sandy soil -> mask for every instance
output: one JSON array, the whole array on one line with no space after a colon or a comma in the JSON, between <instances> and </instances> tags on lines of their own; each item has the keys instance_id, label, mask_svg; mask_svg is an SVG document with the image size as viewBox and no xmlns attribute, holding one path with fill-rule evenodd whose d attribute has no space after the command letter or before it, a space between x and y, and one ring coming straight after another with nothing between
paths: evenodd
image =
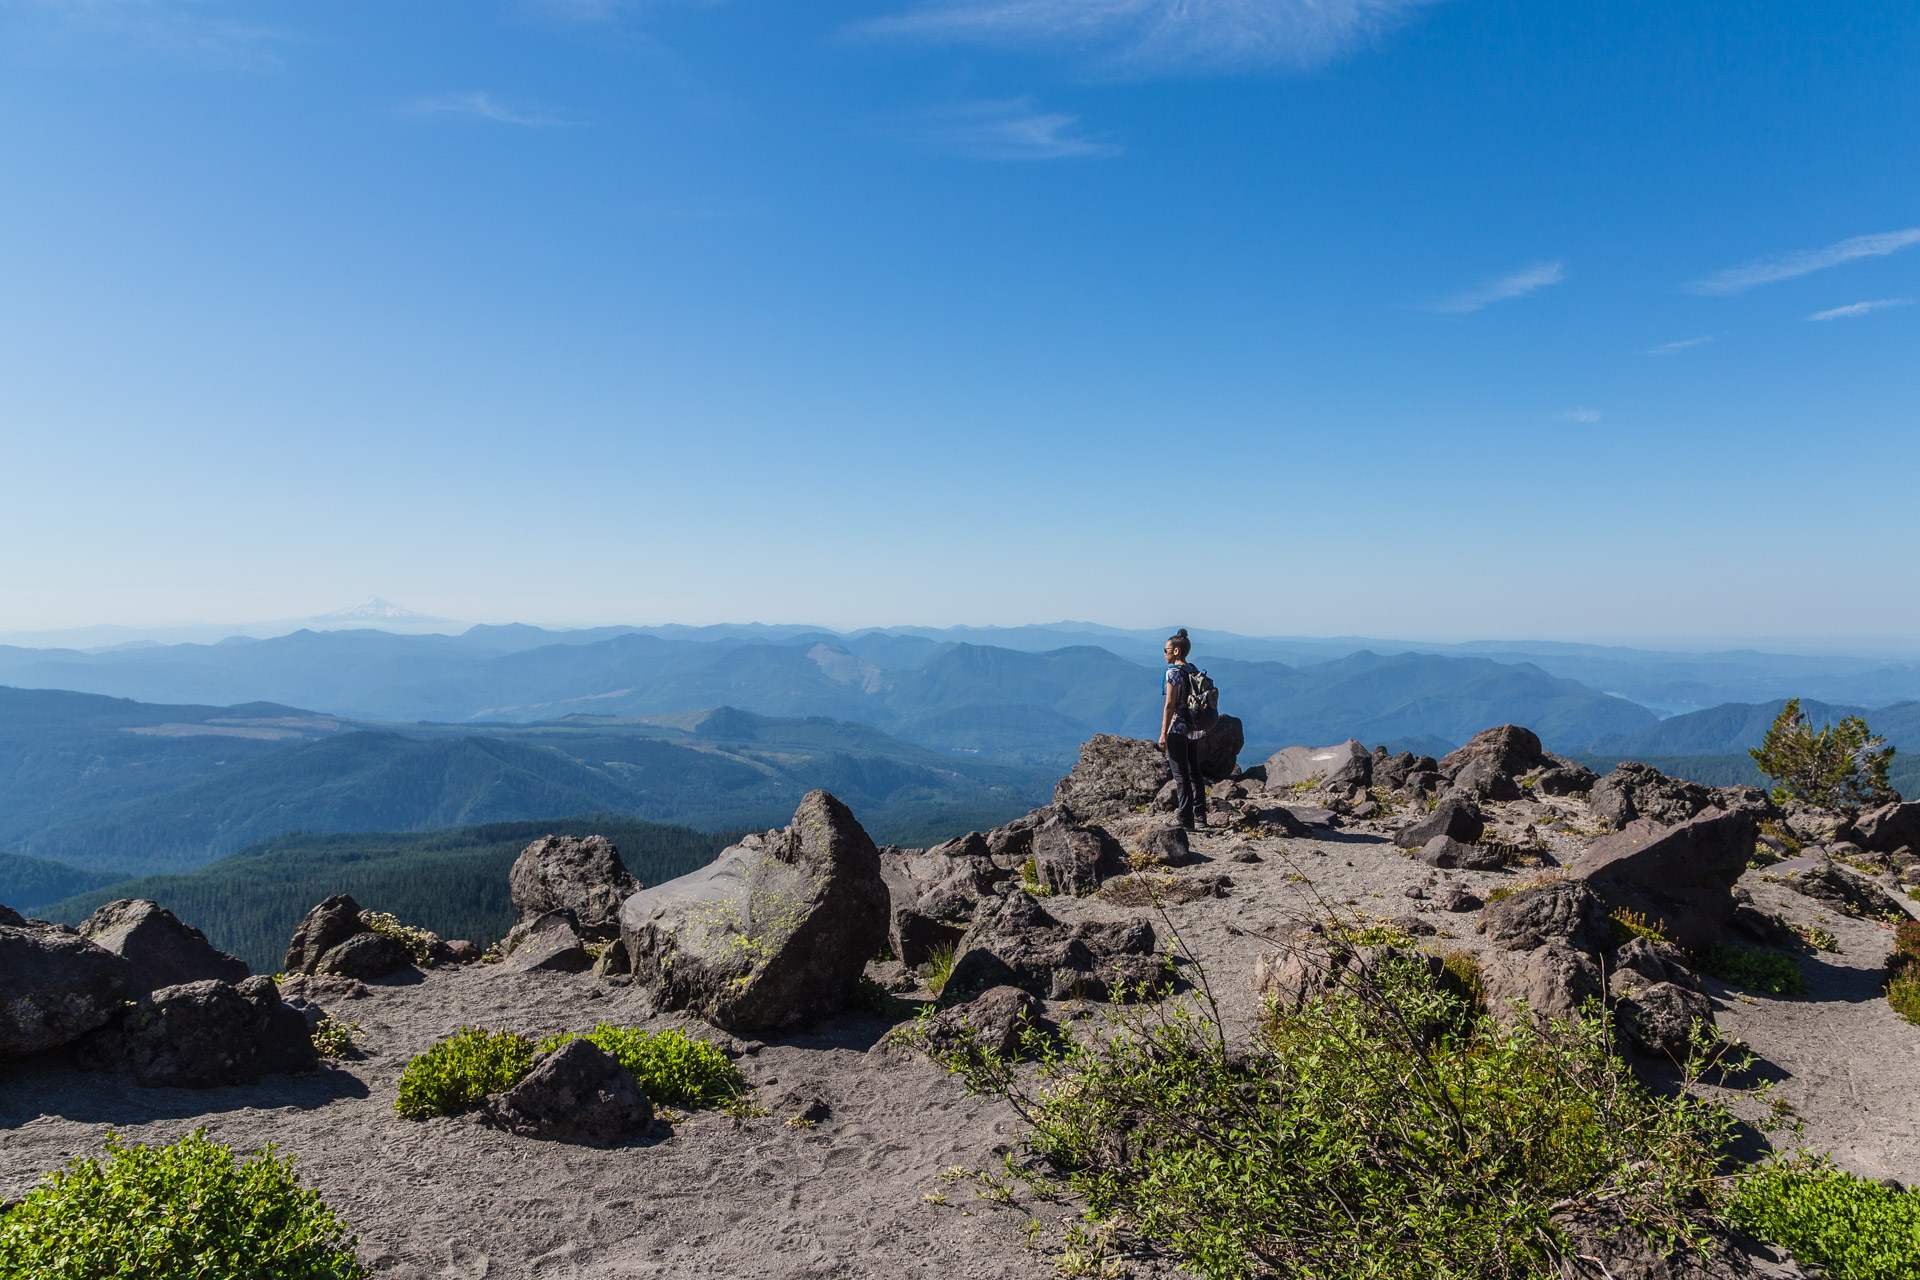
<instances>
[{"instance_id":1,"label":"sandy soil","mask_svg":"<svg viewBox=\"0 0 1920 1280\"><path fill-rule=\"evenodd\" d=\"M136 1088L116 1077L74 1073L57 1057L0 1068L0 1195L18 1196L71 1155L95 1152L109 1128L140 1141L167 1142L197 1126L242 1149L275 1141L358 1233L361 1255L379 1274L406 1278L740 1276L1044 1277L1056 1274L1049 1259L1026 1244L1031 1219L1054 1242L1071 1205L983 1199L975 1182L942 1183L948 1168L993 1169L1018 1140L1019 1124L1007 1107L971 1097L932 1066L873 1048L886 1026L858 1011L751 1050L739 1061L764 1106L793 1091L826 1099L833 1114L810 1130L787 1126L781 1113L742 1121L703 1111L674 1124L671 1136L604 1151L513 1138L458 1119L406 1122L392 1108L405 1060L464 1023L537 1031L604 1020L656 1028L683 1023L654 1015L643 990L609 987L588 975L517 974L478 965L373 985L366 997L338 1002L334 1014L359 1023L368 1055L310 1076L204 1091ZM1722 1029L1751 1043L1778 1089L1807 1121L1803 1140L1863 1175L1920 1179L1920 1030L1894 1016L1876 984L1891 934L1749 875L1759 905L1832 930L1842 950L1807 961L1809 997L1774 1001L1709 982ZM1515 873L1430 872L1371 830L1320 840L1250 840L1218 832L1195 840L1203 861L1176 874L1231 876L1228 896L1168 907L1167 918L1208 972L1230 1020L1253 1014L1252 964L1270 936L1331 906L1387 917L1425 906L1422 916L1462 946L1479 948L1473 914L1450 915L1402 892L1431 875L1479 890L1518 879ZM1136 911L1094 898L1047 901L1062 919L1122 918ZM1580 841L1554 836L1557 851L1570 858ZM1248 846L1263 860L1245 865L1229 858ZM1515 827L1540 811L1507 814Z\"/></svg>"}]
</instances>

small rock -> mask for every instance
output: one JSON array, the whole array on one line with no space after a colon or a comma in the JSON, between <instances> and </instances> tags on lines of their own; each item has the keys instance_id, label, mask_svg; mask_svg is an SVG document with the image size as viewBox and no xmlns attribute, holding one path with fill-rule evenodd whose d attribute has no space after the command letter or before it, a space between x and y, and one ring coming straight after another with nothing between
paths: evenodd
<instances>
[{"instance_id":1,"label":"small rock","mask_svg":"<svg viewBox=\"0 0 1920 1280\"><path fill-rule=\"evenodd\" d=\"M500 968L507 971L522 972L536 971L574 973L588 969L592 963L581 938L575 930L571 910L560 909L548 912L534 919L521 941L501 963Z\"/></svg>"},{"instance_id":2,"label":"small rock","mask_svg":"<svg viewBox=\"0 0 1920 1280\"><path fill-rule=\"evenodd\" d=\"M573 1039L552 1052L536 1056L532 1070L508 1092L489 1096L480 1107L483 1121L522 1136L605 1147L629 1135L646 1131L654 1120L653 1106L632 1075L618 1060L585 1039Z\"/></svg>"},{"instance_id":3,"label":"small rock","mask_svg":"<svg viewBox=\"0 0 1920 1280\"><path fill-rule=\"evenodd\" d=\"M362 980L376 979L410 967L412 960L405 946L395 939L383 934L368 931L353 935L326 951L319 959L315 972Z\"/></svg>"},{"instance_id":4,"label":"small rock","mask_svg":"<svg viewBox=\"0 0 1920 1280\"><path fill-rule=\"evenodd\" d=\"M1464 913L1478 910L1485 904L1481 898L1466 888L1451 884L1441 892L1437 900L1439 904L1444 910L1455 913Z\"/></svg>"}]
</instances>

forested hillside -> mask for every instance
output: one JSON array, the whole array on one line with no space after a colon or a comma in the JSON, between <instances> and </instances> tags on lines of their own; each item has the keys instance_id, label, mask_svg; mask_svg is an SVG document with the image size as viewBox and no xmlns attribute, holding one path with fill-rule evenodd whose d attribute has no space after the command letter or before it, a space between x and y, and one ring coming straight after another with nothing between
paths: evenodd
<instances>
[{"instance_id":1,"label":"forested hillside","mask_svg":"<svg viewBox=\"0 0 1920 1280\"><path fill-rule=\"evenodd\" d=\"M614 842L629 870L644 884L655 884L690 872L712 860L738 833L702 833L684 827L650 824L610 813L547 821L489 824L435 832L286 836L264 842L192 873L124 881L50 905L37 914L76 925L102 903L125 897L151 898L201 929L215 945L246 960L255 972L279 972L291 931L308 909L330 894L349 893L365 908L385 911L450 938L463 937L485 946L497 939L514 921L506 876L514 859L529 842L545 834L604 835Z\"/></svg>"}]
</instances>

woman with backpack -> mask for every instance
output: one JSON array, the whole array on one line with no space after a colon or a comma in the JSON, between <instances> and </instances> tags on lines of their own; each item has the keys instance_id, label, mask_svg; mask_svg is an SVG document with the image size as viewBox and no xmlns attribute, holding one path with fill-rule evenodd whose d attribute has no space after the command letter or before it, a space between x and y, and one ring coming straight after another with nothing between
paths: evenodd
<instances>
[{"instance_id":1,"label":"woman with backpack","mask_svg":"<svg viewBox=\"0 0 1920 1280\"><path fill-rule=\"evenodd\" d=\"M1198 816L1204 814L1202 785L1197 766L1197 741L1206 731L1191 724L1188 709L1192 677L1200 673L1186 660L1192 645L1185 629L1181 628L1167 640L1164 649L1167 666L1164 678L1164 697L1162 723L1158 744L1166 754L1177 785L1177 821L1184 830L1195 830Z\"/></svg>"}]
</instances>

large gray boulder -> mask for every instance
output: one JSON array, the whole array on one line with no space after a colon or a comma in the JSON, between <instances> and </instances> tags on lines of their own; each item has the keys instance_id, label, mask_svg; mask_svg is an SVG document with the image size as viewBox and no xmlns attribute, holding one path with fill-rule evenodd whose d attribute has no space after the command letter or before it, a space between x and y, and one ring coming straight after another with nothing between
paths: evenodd
<instances>
[{"instance_id":1,"label":"large gray boulder","mask_svg":"<svg viewBox=\"0 0 1920 1280\"><path fill-rule=\"evenodd\" d=\"M1904 847L1920 850L1920 801L1889 804L1864 813L1853 823L1854 839L1863 848L1871 852L1890 853Z\"/></svg>"},{"instance_id":2,"label":"large gray boulder","mask_svg":"<svg viewBox=\"0 0 1920 1280\"><path fill-rule=\"evenodd\" d=\"M248 978L236 984L215 979L158 989L110 1026L90 1036L80 1049L81 1064L92 1069L128 1071L142 1086L197 1088L253 1083L266 1073L311 1070L319 1063L304 1013L283 1004L274 982L265 976Z\"/></svg>"},{"instance_id":3,"label":"large gray boulder","mask_svg":"<svg viewBox=\"0 0 1920 1280\"><path fill-rule=\"evenodd\" d=\"M1698 783L1669 777L1642 763L1623 760L1614 770L1594 783L1589 793L1589 803L1594 813L1620 829L1637 820L1647 820L1670 826L1683 823L1713 806L1714 795L1711 789Z\"/></svg>"},{"instance_id":4,"label":"large gray boulder","mask_svg":"<svg viewBox=\"0 0 1920 1280\"><path fill-rule=\"evenodd\" d=\"M969 834L923 852L890 846L880 851L881 873L889 895L889 944L894 957L912 969L928 963L937 951L957 944L983 897L990 896L992 883L1008 874L999 867L979 832Z\"/></svg>"},{"instance_id":5,"label":"large gray boulder","mask_svg":"<svg viewBox=\"0 0 1920 1280\"><path fill-rule=\"evenodd\" d=\"M1031 843L1032 856L1038 880L1055 893L1072 896L1083 896L1096 891L1102 877L1124 870L1119 846L1099 827L1084 828L1073 826L1061 818L1054 818L1034 831Z\"/></svg>"},{"instance_id":6,"label":"large gray boulder","mask_svg":"<svg viewBox=\"0 0 1920 1280\"><path fill-rule=\"evenodd\" d=\"M1708 809L1697 817L1670 827L1646 820L1634 821L1623 831L1598 840L1568 868L1572 876L1584 880L1610 911L1631 910L1659 923L1665 938L1690 951L1705 951L1717 942L1738 904L1732 892L1755 847L1757 829L1750 814Z\"/></svg>"},{"instance_id":7,"label":"large gray boulder","mask_svg":"<svg viewBox=\"0 0 1920 1280\"><path fill-rule=\"evenodd\" d=\"M602 835L582 837L550 835L531 842L516 859L509 873L509 888L514 907L524 921L562 908L572 912L582 937L607 940L617 934L619 910L627 898L644 887L626 870L616 847Z\"/></svg>"},{"instance_id":8,"label":"large gray boulder","mask_svg":"<svg viewBox=\"0 0 1920 1280\"><path fill-rule=\"evenodd\" d=\"M136 978L128 961L85 938L70 927L26 920L10 910L0 908L0 1057L20 1057L64 1045L108 1023L122 1008L124 1001L137 990Z\"/></svg>"},{"instance_id":9,"label":"large gray boulder","mask_svg":"<svg viewBox=\"0 0 1920 1280\"><path fill-rule=\"evenodd\" d=\"M851 999L865 966L888 938L889 897L876 847L845 805L824 791L813 791L802 800L791 825L782 832L750 837L725 851L708 867L629 897L621 912L621 933L636 979L652 987L663 1008L685 1008L728 1030L759 1030L835 1013Z\"/></svg>"},{"instance_id":10,"label":"large gray boulder","mask_svg":"<svg viewBox=\"0 0 1920 1280\"><path fill-rule=\"evenodd\" d=\"M1195 740L1195 758L1197 769L1205 781L1216 781L1233 776L1237 768L1238 756L1245 744L1243 724L1237 717L1222 714L1202 738Z\"/></svg>"},{"instance_id":11,"label":"large gray boulder","mask_svg":"<svg viewBox=\"0 0 1920 1280\"><path fill-rule=\"evenodd\" d=\"M521 1136L604 1147L646 1130L654 1120L654 1108L630 1071L611 1055L585 1039L573 1039L551 1052L535 1056L531 1070L511 1090L487 1097L479 1109L482 1121Z\"/></svg>"},{"instance_id":12,"label":"large gray boulder","mask_svg":"<svg viewBox=\"0 0 1920 1280\"><path fill-rule=\"evenodd\" d=\"M1898 900L1872 881L1833 862L1822 854L1813 854L1787 859L1769 870L1789 887L1806 896L1821 901L1846 914L1861 918L1899 923L1911 918Z\"/></svg>"},{"instance_id":13,"label":"large gray boulder","mask_svg":"<svg viewBox=\"0 0 1920 1280\"><path fill-rule=\"evenodd\" d=\"M321 958L331 949L353 936L368 932L368 928L362 920L360 907L350 895L334 895L323 900L308 912L292 935L283 965L284 972L306 974L317 973Z\"/></svg>"},{"instance_id":14,"label":"large gray boulder","mask_svg":"<svg viewBox=\"0 0 1920 1280\"><path fill-rule=\"evenodd\" d=\"M1051 915L1027 894L1015 888L980 911L961 942L941 999L951 1003L1000 985L1015 986L1043 998L1112 998L1142 983L1157 988L1163 976L1163 964L1155 953L1156 937L1151 925L1140 919L1110 922L1086 920L1069 927Z\"/></svg>"},{"instance_id":15,"label":"large gray boulder","mask_svg":"<svg viewBox=\"0 0 1920 1280\"><path fill-rule=\"evenodd\" d=\"M1464 844L1476 843L1485 831L1485 819L1470 796L1450 794L1441 799L1433 810L1403 825L1393 836L1393 843L1404 849L1420 849L1437 836L1447 836Z\"/></svg>"},{"instance_id":16,"label":"large gray boulder","mask_svg":"<svg viewBox=\"0 0 1920 1280\"><path fill-rule=\"evenodd\" d=\"M574 973L588 969L593 963L578 932L571 912L566 909L557 909L542 914L516 928L516 943L500 963L501 970L512 972L551 972Z\"/></svg>"},{"instance_id":17,"label":"large gray boulder","mask_svg":"<svg viewBox=\"0 0 1920 1280\"><path fill-rule=\"evenodd\" d=\"M148 899L122 899L101 906L80 927L80 933L97 945L126 959L131 964L135 987L141 995L160 988L202 980L239 981L247 977L250 969L244 961L214 948L201 931L183 923L169 911Z\"/></svg>"},{"instance_id":18,"label":"large gray boulder","mask_svg":"<svg viewBox=\"0 0 1920 1280\"><path fill-rule=\"evenodd\" d=\"M1145 810L1171 778L1171 768L1156 742L1099 734L1084 742L1073 770L1056 785L1053 802L1072 821L1083 823Z\"/></svg>"},{"instance_id":19,"label":"large gray boulder","mask_svg":"<svg viewBox=\"0 0 1920 1280\"><path fill-rule=\"evenodd\" d=\"M1547 944L1529 951L1487 950L1479 955L1480 972L1488 1010L1500 1025L1511 1026L1522 1017L1516 1001L1523 1003L1526 1013L1536 1020L1567 1020L1577 1015L1586 1001L1604 994L1600 968L1592 955L1561 944Z\"/></svg>"},{"instance_id":20,"label":"large gray boulder","mask_svg":"<svg viewBox=\"0 0 1920 1280\"><path fill-rule=\"evenodd\" d=\"M927 1052L939 1055L955 1055L963 1052L988 1053L1009 1059L1021 1056L1029 1030L1048 1037L1057 1029L1045 1019L1043 1007L1032 994L1013 986L995 986L966 1002L937 1012L914 1030Z\"/></svg>"},{"instance_id":21,"label":"large gray boulder","mask_svg":"<svg viewBox=\"0 0 1920 1280\"><path fill-rule=\"evenodd\" d=\"M383 934L368 931L353 935L326 951L316 964L315 973L367 981L390 975L412 967L412 958L405 946L396 939Z\"/></svg>"},{"instance_id":22,"label":"large gray boulder","mask_svg":"<svg viewBox=\"0 0 1920 1280\"><path fill-rule=\"evenodd\" d=\"M1273 754L1264 762L1264 773L1268 790L1277 791L1307 784L1322 786L1369 786L1371 781L1373 761L1371 755L1357 740L1349 739L1343 743L1324 747L1289 746Z\"/></svg>"},{"instance_id":23,"label":"large gray boulder","mask_svg":"<svg viewBox=\"0 0 1920 1280\"><path fill-rule=\"evenodd\" d=\"M1513 893L1487 906L1482 917L1483 933L1494 947L1506 951L1531 951L1549 944L1556 944L1594 952L1606 945L1609 933L1601 901L1582 880L1567 879Z\"/></svg>"},{"instance_id":24,"label":"large gray boulder","mask_svg":"<svg viewBox=\"0 0 1920 1280\"><path fill-rule=\"evenodd\" d=\"M1534 769L1556 763L1544 751L1537 735L1524 727L1508 724L1478 732L1467 744L1443 757L1439 763L1441 773L1457 783L1461 773L1477 763L1488 775L1514 779Z\"/></svg>"}]
</instances>

